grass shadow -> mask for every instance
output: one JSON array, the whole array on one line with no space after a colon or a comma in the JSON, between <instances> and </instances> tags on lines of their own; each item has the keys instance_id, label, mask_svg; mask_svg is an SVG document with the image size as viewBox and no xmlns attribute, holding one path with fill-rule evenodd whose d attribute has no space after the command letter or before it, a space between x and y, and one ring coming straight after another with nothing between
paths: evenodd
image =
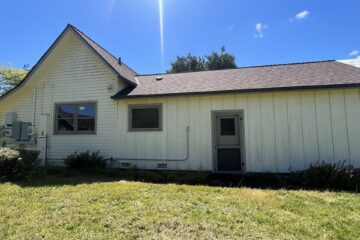
<instances>
[{"instance_id":1,"label":"grass shadow","mask_svg":"<svg viewBox=\"0 0 360 240\"><path fill-rule=\"evenodd\" d=\"M262 189L270 189L277 190L281 189L294 190L312 190L323 191L344 192L344 190L334 189L329 189L310 187L305 187L300 184L295 184L289 174L275 174L267 173L242 175L240 174L217 174L209 172L183 171L146 170L130 169L101 169L81 172L58 167L54 168L46 168L41 175L29 181L14 181L13 183L23 187L44 187L48 186L52 187L61 186L75 186L81 184L89 184L103 182L109 182L128 181L160 184L202 185L207 186L236 188L243 187ZM358 192L356 191L346 191L349 192Z\"/></svg>"}]
</instances>

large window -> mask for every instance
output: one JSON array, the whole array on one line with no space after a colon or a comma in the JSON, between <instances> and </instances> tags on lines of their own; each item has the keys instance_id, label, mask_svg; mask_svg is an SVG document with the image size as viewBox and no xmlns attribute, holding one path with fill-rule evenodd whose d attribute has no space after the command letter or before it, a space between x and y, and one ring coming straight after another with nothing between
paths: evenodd
<instances>
[{"instance_id":1,"label":"large window","mask_svg":"<svg viewBox=\"0 0 360 240\"><path fill-rule=\"evenodd\" d=\"M162 128L162 105L160 104L151 104L147 105L130 105L129 108L129 130L132 131L154 131L161 130Z\"/></svg>"},{"instance_id":2,"label":"large window","mask_svg":"<svg viewBox=\"0 0 360 240\"><path fill-rule=\"evenodd\" d=\"M96 103L92 102L85 102L83 103L73 103L55 104L55 133L64 134L94 134L96 129Z\"/></svg>"}]
</instances>

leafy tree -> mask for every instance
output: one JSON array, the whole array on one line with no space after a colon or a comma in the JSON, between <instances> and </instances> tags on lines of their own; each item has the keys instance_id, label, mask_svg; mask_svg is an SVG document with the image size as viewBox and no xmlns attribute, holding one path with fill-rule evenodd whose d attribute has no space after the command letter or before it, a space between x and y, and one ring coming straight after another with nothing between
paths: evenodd
<instances>
[{"instance_id":1,"label":"leafy tree","mask_svg":"<svg viewBox=\"0 0 360 240\"><path fill-rule=\"evenodd\" d=\"M166 72L170 73L190 72L208 70L224 69L237 68L234 55L230 54L226 52L225 47L221 47L220 53L214 52L204 57L196 56L189 53L187 56L178 56L174 62L171 62L171 69Z\"/></svg>"},{"instance_id":2,"label":"leafy tree","mask_svg":"<svg viewBox=\"0 0 360 240\"><path fill-rule=\"evenodd\" d=\"M176 60L173 62L171 62L171 69L167 72L171 73L186 72L200 71L205 70L205 62L203 58L195 56L189 53L187 56L177 56Z\"/></svg>"},{"instance_id":3,"label":"leafy tree","mask_svg":"<svg viewBox=\"0 0 360 240\"><path fill-rule=\"evenodd\" d=\"M22 69L18 68L15 67L10 65L11 66L5 67L7 66L0 66L0 95L4 94L19 84L24 78L29 71L29 65L24 65Z\"/></svg>"},{"instance_id":4,"label":"leafy tree","mask_svg":"<svg viewBox=\"0 0 360 240\"><path fill-rule=\"evenodd\" d=\"M220 53L214 52L212 52L212 54L208 56L206 56L206 69L211 70L223 69L227 69L236 68L235 58L234 55L227 53L224 46L222 48L221 46L221 51Z\"/></svg>"}]
</instances>

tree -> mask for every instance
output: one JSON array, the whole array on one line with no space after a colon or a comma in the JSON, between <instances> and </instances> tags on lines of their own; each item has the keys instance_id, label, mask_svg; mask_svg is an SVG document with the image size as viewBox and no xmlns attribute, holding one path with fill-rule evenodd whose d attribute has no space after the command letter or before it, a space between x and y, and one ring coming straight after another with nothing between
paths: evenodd
<instances>
[{"instance_id":1,"label":"tree","mask_svg":"<svg viewBox=\"0 0 360 240\"><path fill-rule=\"evenodd\" d=\"M189 53L187 56L177 56L176 60L173 62L171 62L171 69L167 72L171 73L186 72L201 71L205 70L205 62L203 58L195 56Z\"/></svg>"},{"instance_id":2,"label":"tree","mask_svg":"<svg viewBox=\"0 0 360 240\"><path fill-rule=\"evenodd\" d=\"M17 68L11 65L7 67L5 66L0 66L0 95L2 95L9 91L20 83L25 77L29 71L29 65L24 65L22 69L21 68Z\"/></svg>"},{"instance_id":3,"label":"tree","mask_svg":"<svg viewBox=\"0 0 360 240\"><path fill-rule=\"evenodd\" d=\"M226 52L224 45L222 48L221 46L221 51L219 55L217 52L212 52L212 54L208 56L206 56L206 69L211 70L223 69L227 69L236 68L235 58L234 55L227 53Z\"/></svg>"},{"instance_id":4,"label":"tree","mask_svg":"<svg viewBox=\"0 0 360 240\"><path fill-rule=\"evenodd\" d=\"M197 71L210 70L222 69L226 69L237 68L234 55L230 54L226 52L225 47L221 47L220 53L214 52L204 57L196 56L189 53L187 56L178 56L174 62L171 62L171 69L166 72L170 73L191 72Z\"/></svg>"}]
</instances>

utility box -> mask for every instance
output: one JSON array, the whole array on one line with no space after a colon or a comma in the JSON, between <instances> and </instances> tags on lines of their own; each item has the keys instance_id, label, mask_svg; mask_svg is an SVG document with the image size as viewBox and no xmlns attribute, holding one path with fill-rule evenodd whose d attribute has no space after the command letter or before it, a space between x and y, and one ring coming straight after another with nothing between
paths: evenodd
<instances>
[{"instance_id":1,"label":"utility box","mask_svg":"<svg viewBox=\"0 0 360 240\"><path fill-rule=\"evenodd\" d=\"M17 141L28 141L29 139L29 131L30 123L28 122L13 122L12 133L12 138Z\"/></svg>"},{"instance_id":2,"label":"utility box","mask_svg":"<svg viewBox=\"0 0 360 240\"><path fill-rule=\"evenodd\" d=\"M17 115L16 112L7 112L5 115L5 124L8 126L12 126L13 124L14 121L15 123L17 119Z\"/></svg>"}]
</instances>

